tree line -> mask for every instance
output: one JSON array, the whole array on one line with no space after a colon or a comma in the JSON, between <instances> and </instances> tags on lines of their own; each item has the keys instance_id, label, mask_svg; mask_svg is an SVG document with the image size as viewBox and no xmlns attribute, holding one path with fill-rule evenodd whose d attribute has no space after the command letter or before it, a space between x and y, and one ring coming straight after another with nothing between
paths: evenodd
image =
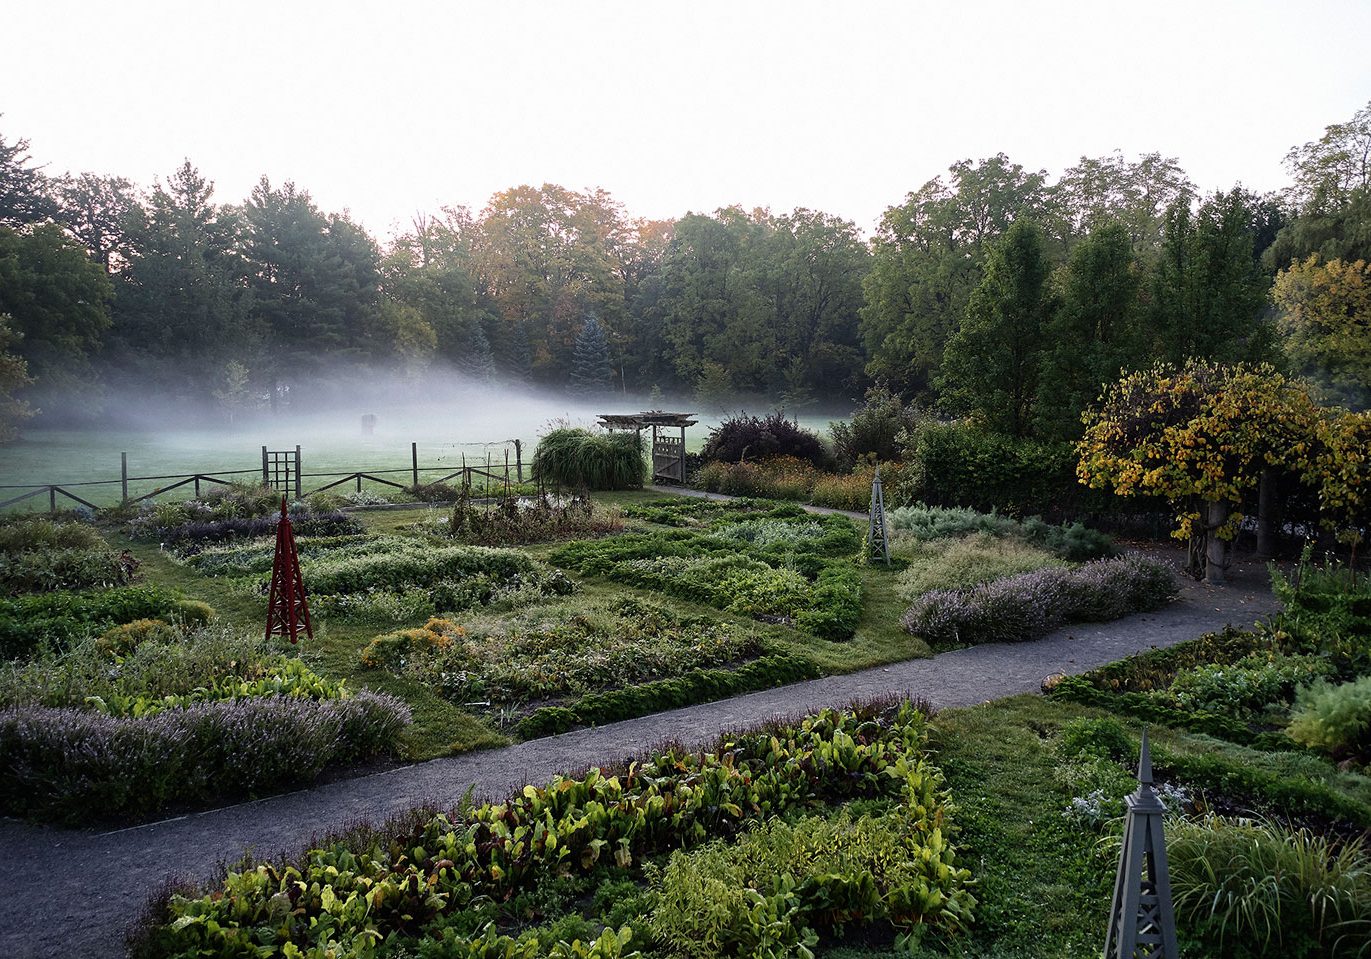
<instances>
[{"instance_id":1,"label":"tree line","mask_svg":"<svg viewBox=\"0 0 1371 959\"><path fill-rule=\"evenodd\" d=\"M170 397L213 396L227 413L261 402L301 404L319 380L346 368L398 368L416 383L449 366L477 379L500 377L584 393L667 391L721 407L739 395L764 395L797 410L818 402L851 404L873 383L952 415L973 415L1007 435L1065 439L1080 435L1080 412L1121 372L1161 360L1269 360L1316 379L1342 402L1364 406L1371 367L1366 308L1371 282L1371 109L1370 105L1287 156L1288 189L1261 196L1239 187L1202 195L1175 159L1158 154L1085 158L1055 179L999 156L958 162L887 210L870 241L853 222L820 211L729 208L662 221L636 219L606 191L520 186L498 193L479 211L454 206L414 217L410 226L382 243L345 213L324 212L299 185L262 178L241 204L219 202L212 182L189 161L146 189L116 175L51 175L32 161L27 140L0 138L0 420L13 424L31 407L59 398L98 408L103 384L125 379Z\"/></svg>"}]
</instances>

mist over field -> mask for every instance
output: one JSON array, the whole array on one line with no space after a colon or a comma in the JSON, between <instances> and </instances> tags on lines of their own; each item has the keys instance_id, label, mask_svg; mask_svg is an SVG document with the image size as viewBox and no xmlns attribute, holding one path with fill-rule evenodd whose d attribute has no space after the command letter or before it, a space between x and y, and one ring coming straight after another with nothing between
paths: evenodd
<instances>
[{"instance_id":1,"label":"mist over field","mask_svg":"<svg viewBox=\"0 0 1371 959\"><path fill-rule=\"evenodd\" d=\"M523 466L527 470L539 437L558 425L595 428L599 414L659 409L696 413L700 424L688 430L688 447L697 451L725 411L714 407L703 412L695 398L614 393L581 396L497 378L478 377L444 364L434 364L417 377L411 370L340 367L283 388L273 411L270 394L256 391L229 410L214 395L170 397L151 394L138 383L106 376L95 406L88 395L66 400L52 392L42 399L43 422L0 452L0 486L109 482L105 485L76 488L77 493L103 505L119 497L120 453L127 453L130 477L162 476L233 470L257 471L262 449L293 450L299 444L305 474L410 468L415 444L423 480L466 465L516 463L515 439L522 443ZM830 419L841 419L851 411L833 403L830 411L806 411L797 418L809 428L823 433ZM771 408L762 397L751 403L741 399L731 410L763 411ZM146 493L160 484L134 481L130 492ZM31 501L35 508L47 504L42 496ZM375 417L370 429L364 428L363 417ZM323 476L308 484L317 486L329 481Z\"/></svg>"}]
</instances>

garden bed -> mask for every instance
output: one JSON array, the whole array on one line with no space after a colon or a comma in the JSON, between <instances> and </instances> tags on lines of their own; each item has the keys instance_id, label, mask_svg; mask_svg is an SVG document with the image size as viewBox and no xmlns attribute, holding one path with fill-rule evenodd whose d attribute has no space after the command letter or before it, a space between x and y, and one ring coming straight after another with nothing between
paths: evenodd
<instances>
[{"instance_id":1,"label":"garden bed","mask_svg":"<svg viewBox=\"0 0 1371 959\"><path fill-rule=\"evenodd\" d=\"M350 954L379 940L388 954L499 956L577 956L791 954L846 940L956 932L971 923L976 899L955 847L956 824L939 772L923 754L925 719L908 705L821 714L802 723L734 735L701 753L668 748L632 765L525 787L503 804L461 808L410 826L360 832L289 862L247 864L208 891L168 896L152 913L132 952L141 957L237 956L243 943L304 956L326 948Z\"/></svg>"}]
</instances>

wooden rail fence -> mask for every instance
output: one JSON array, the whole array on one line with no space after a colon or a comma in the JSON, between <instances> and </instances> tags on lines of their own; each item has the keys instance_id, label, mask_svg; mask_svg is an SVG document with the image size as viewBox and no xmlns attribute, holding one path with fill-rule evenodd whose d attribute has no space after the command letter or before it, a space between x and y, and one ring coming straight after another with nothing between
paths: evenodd
<instances>
[{"instance_id":1,"label":"wooden rail fence","mask_svg":"<svg viewBox=\"0 0 1371 959\"><path fill-rule=\"evenodd\" d=\"M427 480L427 486L459 479L462 486L523 483L522 441L513 440L514 457L512 463L506 447L502 463L491 461L489 455L478 465L467 465L463 452L461 468L450 470L451 463L440 466L420 466L417 443L411 443L411 462L409 467L350 469L309 473L303 471L302 446L289 450L271 450L263 445L261 467L252 469L215 470L185 474L129 476L127 451L120 454L120 477L116 479L60 483L0 484L0 495L13 490L23 491L0 500L0 510L47 494L49 512L57 512L59 497L91 509L101 508L97 504L72 490L118 486L120 504L132 504L150 500L165 493L190 485L197 499L205 486L228 486L249 477L260 479L261 484L297 498L354 483L356 492L361 493L364 481L402 490L420 487L421 474L443 473L436 479ZM139 495L130 496L130 483L172 481ZM307 490L305 479L331 481ZM392 477L408 473L409 485ZM489 446L498 444L468 444Z\"/></svg>"}]
</instances>

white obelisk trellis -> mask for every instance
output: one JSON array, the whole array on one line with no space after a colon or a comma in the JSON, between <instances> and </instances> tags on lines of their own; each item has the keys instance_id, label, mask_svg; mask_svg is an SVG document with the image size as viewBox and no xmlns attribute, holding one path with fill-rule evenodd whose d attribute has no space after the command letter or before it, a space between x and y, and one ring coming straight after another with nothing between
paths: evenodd
<instances>
[{"instance_id":1,"label":"white obelisk trellis","mask_svg":"<svg viewBox=\"0 0 1371 959\"><path fill-rule=\"evenodd\" d=\"M868 540L871 557L882 559L889 566L890 559L882 485L878 466L876 467L872 485Z\"/></svg>"},{"instance_id":2,"label":"white obelisk trellis","mask_svg":"<svg viewBox=\"0 0 1371 959\"><path fill-rule=\"evenodd\" d=\"M1104 953L1105 959L1178 959L1177 937L1163 832L1164 807L1152 788L1153 777L1147 734L1145 727L1142 735L1137 790L1127 798L1127 816Z\"/></svg>"}]
</instances>

